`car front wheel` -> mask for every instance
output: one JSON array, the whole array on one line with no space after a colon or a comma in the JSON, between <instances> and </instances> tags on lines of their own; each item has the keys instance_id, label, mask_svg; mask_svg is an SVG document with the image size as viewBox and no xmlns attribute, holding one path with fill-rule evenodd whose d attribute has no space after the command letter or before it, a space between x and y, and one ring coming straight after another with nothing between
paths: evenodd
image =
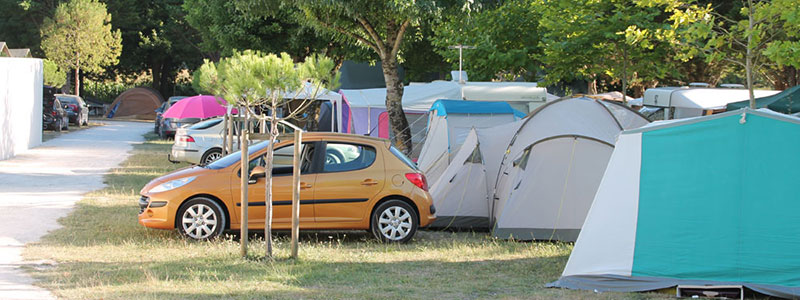
<instances>
[{"instance_id":1,"label":"car front wheel","mask_svg":"<svg viewBox=\"0 0 800 300\"><path fill-rule=\"evenodd\" d=\"M179 210L177 216L178 218L177 227L181 234L195 240L207 240L215 238L219 236L223 233L226 222L225 216L222 209L219 204L210 199L203 197L197 197L185 202Z\"/></svg>"},{"instance_id":2,"label":"car front wheel","mask_svg":"<svg viewBox=\"0 0 800 300\"><path fill-rule=\"evenodd\" d=\"M374 211L371 218L371 231L378 240L384 242L391 242L404 243L410 241L416 233L418 225L418 218L414 209L406 202L399 200L390 200L380 204Z\"/></svg>"}]
</instances>

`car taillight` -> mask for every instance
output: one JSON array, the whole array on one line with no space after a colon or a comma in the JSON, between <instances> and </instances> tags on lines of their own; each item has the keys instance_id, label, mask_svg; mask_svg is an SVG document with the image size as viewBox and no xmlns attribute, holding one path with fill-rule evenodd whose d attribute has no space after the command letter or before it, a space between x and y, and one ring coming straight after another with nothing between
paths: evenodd
<instances>
[{"instance_id":1,"label":"car taillight","mask_svg":"<svg viewBox=\"0 0 800 300\"><path fill-rule=\"evenodd\" d=\"M74 104L69 104L69 106L74 112L78 112L78 106Z\"/></svg>"},{"instance_id":2,"label":"car taillight","mask_svg":"<svg viewBox=\"0 0 800 300\"><path fill-rule=\"evenodd\" d=\"M57 111L52 111L52 115L55 116L57 116Z\"/></svg>"},{"instance_id":3,"label":"car taillight","mask_svg":"<svg viewBox=\"0 0 800 300\"><path fill-rule=\"evenodd\" d=\"M425 191L428 191L428 186L426 178L423 174L419 173L406 173L405 175L408 180L413 184L422 189Z\"/></svg>"},{"instance_id":4,"label":"car taillight","mask_svg":"<svg viewBox=\"0 0 800 300\"><path fill-rule=\"evenodd\" d=\"M180 138L179 136L179 141L184 142L195 142L194 138L190 136L181 136Z\"/></svg>"}]
</instances>

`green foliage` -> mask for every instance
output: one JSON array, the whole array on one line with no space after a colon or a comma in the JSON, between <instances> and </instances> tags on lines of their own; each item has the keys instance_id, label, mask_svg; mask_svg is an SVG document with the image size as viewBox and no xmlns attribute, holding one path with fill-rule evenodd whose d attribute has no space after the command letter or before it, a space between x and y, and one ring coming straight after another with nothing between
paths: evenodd
<instances>
[{"instance_id":1,"label":"green foliage","mask_svg":"<svg viewBox=\"0 0 800 300\"><path fill-rule=\"evenodd\" d=\"M92 99L104 103L112 103L120 94L129 89L138 86L135 84L112 81L95 81L88 79L84 79L84 93L83 97L87 99Z\"/></svg>"},{"instance_id":2,"label":"green foliage","mask_svg":"<svg viewBox=\"0 0 800 300\"><path fill-rule=\"evenodd\" d=\"M47 58L53 61L63 69L80 69L87 72L98 73L103 71L102 67L117 64L121 49L121 38L120 31L111 31L111 15L106 12L106 5L95 0L70 0L69 2L61 3L55 11L54 17L45 19L42 31L42 48Z\"/></svg>"},{"instance_id":3,"label":"green foliage","mask_svg":"<svg viewBox=\"0 0 800 300\"><path fill-rule=\"evenodd\" d=\"M795 0L774 0L765 8L763 13L771 16L779 20L781 28L782 40L775 40L768 44L764 52L766 56L780 67L789 66L796 68L800 68L800 7Z\"/></svg>"},{"instance_id":4,"label":"green foliage","mask_svg":"<svg viewBox=\"0 0 800 300\"><path fill-rule=\"evenodd\" d=\"M285 97L285 95L297 95L307 88L305 82L309 83L313 92L308 95L311 99L315 98L318 92L326 86L334 88L338 85L339 76L338 72L334 73L335 64L331 59L320 56L307 57L305 62L295 63L288 53L274 54L264 54L258 51L248 50L241 52L235 52L231 57L222 59L218 64L207 60L196 72L193 80L195 89L211 94L223 96L230 104L246 106L266 105L273 108L284 105L286 101L292 100L296 97Z\"/></svg>"},{"instance_id":5,"label":"green foliage","mask_svg":"<svg viewBox=\"0 0 800 300\"><path fill-rule=\"evenodd\" d=\"M190 70L196 68L202 61L203 55L196 44L201 42L200 35L185 21L185 13L182 7L183 0L160 0L148 1L126 0L115 0L107 2L109 12L113 15L112 26L121 32L123 48L118 64L108 69L110 76L96 79L116 80L118 76L128 79L139 77L144 73L151 77L149 86L160 91L166 98L173 94L173 87L176 82L176 77L181 70Z\"/></svg>"},{"instance_id":6,"label":"green foliage","mask_svg":"<svg viewBox=\"0 0 800 300\"><path fill-rule=\"evenodd\" d=\"M543 52L539 44L542 33L539 28L539 22L543 5L537 1L519 0L510 0L495 8L477 11L454 10L447 14L444 21L435 26L432 42L438 53L457 69L459 59L458 50L448 49L448 46L463 44L477 47L470 50L464 50L463 55L464 69L469 70L470 80L491 80L496 79L513 80L519 76L528 81L536 81L538 72L541 68L540 58Z\"/></svg>"},{"instance_id":7,"label":"green foliage","mask_svg":"<svg viewBox=\"0 0 800 300\"><path fill-rule=\"evenodd\" d=\"M627 1L618 0L608 1L584 0L579 1L562 0L545 2L540 26L544 32L541 43L544 54L542 59L547 65L546 83L554 83L560 81L583 80L593 80L602 74L617 80L624 78L634 82L658 79L665 77L674 69L675 62L671 57L678 53L672 44L650 38L654 35L658 36L674 34L672 29L662 21L668 16L664 11L668 4L643 1L638 1L633 5Z\"/></svg>"},{"instance_id":8,"label":"green foliage","mask_svg":"<svg viewBox=\"0 0 800 300\"><path fill-rule=\"evenodd\" d=\"M57 64L50 60L44 58L43 63L43 73L44 81L45 85L47 85L58 88L62 87L66 82L66 71L59 68Z\"/></svg>"},{"instance_id":9,"label":"green foliage","mask_svg":"<svg viewBox=\"0 0 800 300\"><path fill-rule=\"evenodd\" d=\"M235 2L224 0L186 0L183 4L188 24L197 30L202 38L201 48L210 52L217 52L224 56L230 56L236 49L253 49L266 52L286 52L295 57L304 57L309 55L309 51L326 46L325 41L316 39L314 32L303 28L293 20L287 11L278 11L271 15L250 16L237 9Z\"/></svg>"}]
</instances>

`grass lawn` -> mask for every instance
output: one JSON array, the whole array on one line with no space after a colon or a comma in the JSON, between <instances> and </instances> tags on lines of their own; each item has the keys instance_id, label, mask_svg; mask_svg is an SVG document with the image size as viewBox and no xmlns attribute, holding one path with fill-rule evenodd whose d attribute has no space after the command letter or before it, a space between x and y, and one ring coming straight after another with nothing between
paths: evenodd
<instances>
[{"instance_id":1,"label":"grass lawn","mask_svg":"<svg viewBox=\"0 0 800 300\"><path fill-rule=\"evenodd\" d=\"M543 242L525 243L491 239L485 232L444 232L420 231L412 243L401 245L376 243L366 232L308 232L301 234L300 260L289 260L289 235L283 232L277 237L275 261L267 261L258 258L263 252L263 239L253 235L251 246L252 259L239 259L238 244L234 237L210 242L194 242L182 238L174 231L150 230L137 224L137 202L139 189L152 178L183 166L170 164L165 158L171 142L156 140L154 134L148 134L146 143L135 146L131 157L106 177L107 187L89 194L78 203L73 213L61 220L64 227L47 235L40 243L29 245L23 254L27 260L53 260L54 264L27 268L41 285L63 298L122 299L139 298L162 299L187 298L293 298L406 298L423 299L446 298L534 298L609 299L672 298L668 294L609 293L548 289L543 285L558 278L572 248L572 244Z\"/></svg>"}]
</instances>

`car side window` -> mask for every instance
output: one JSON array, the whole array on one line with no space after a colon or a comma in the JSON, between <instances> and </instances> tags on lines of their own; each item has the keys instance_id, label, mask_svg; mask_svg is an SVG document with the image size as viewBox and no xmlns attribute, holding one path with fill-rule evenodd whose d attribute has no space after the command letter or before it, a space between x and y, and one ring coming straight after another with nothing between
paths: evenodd
<instances>
[{"instance_id":1,"label":"car side window","mask_svg":"<svg viewBox=\"0 0 800 300\"><path fill-rule=\"evenodd\" d=\"M294 145L288 145L286 146L275 149L273 153L273 175L281 176L282 175L292 175L293 165ZM313 143L303 143L301 151L303 159L301 162L301 174L307 174L311 172L314 153L314 147ZM266 166L266 154L250 161L250 165L251 169L257 165Z\"/></svg>"},{"instance_id":2,"label":"car side window","mask_svg":"<svg viewBox=\"0 0 800 300\"><path fill-rule=\"evenodd\" d=\"M376 152L374 148L369 146L354 144L328 142L326 145L323 172L340 172L357 170L366 168L370 166L374 163L376 156Z\"/></svg>"}]
</instances>

